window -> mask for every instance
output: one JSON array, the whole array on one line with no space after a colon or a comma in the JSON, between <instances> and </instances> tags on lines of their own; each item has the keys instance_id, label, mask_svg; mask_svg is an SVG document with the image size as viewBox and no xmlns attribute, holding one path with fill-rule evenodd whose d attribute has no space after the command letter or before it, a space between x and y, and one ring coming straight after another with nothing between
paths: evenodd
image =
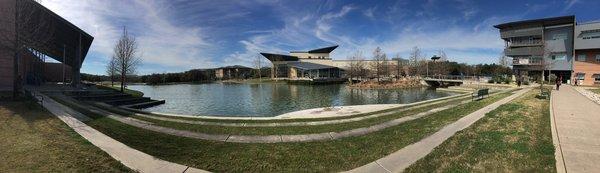
<instances>
[{"instance_id":1,"label":"window","mask_svg":"<svg viewBox=\"0 0 600 173\"><path fill-rule=\"evenodd\" d=\"M309 59L311 59L311 56L308 56Z\"/></svg>"},{"instance_id":2,"label":"window","mask_svg":"<svg viewBox=\"0 0 600 173\"><path fill-rule=\"evenodd\" d=\"M567 34L565 33L556 33L558 34L554 34L552 38L552 40L566 40L567 38Z\"/></svg>"},{"instance_id":3,"label":"window","mask_svg":"<svg viewBox=\"0 0 600 173\"><path fill-rule=\"evenodd\" d=\"M596 62L600 62L600 54L596 54L596 58L595 56Z\"/></svg>"},{"instance_id":4,"label":"window","mask_svg":"<svg viewBox=\"0 0 600 173\"><path fill-rule=\"evenodd\" d=\"M600 29L596 30L590 30L582 31L579 37L582 37L582 39L593 39L600 38Z\"/></svg>"},{"instance_id":5,"label":"window","mask_svg":"<svg viewBox=\"0 0 600 173\"><path fill-rule=\"evenodd\" d=\"M584 80L585 76L585 74L583 73L578 73L577 76L577 80Z\"/></svg>"},{"instance_id":6,"label":"window","mask_svg":"<svg viewBox=\"0 0 600 173\"><path fill-rule=\"evenodd\" d=\"M551 55L552 60L566 60L566 54L553 54L555 55Z\"/></svg>"},{"instance_id":7,"label":"window","mask_svg":"<svg viewBox=\"0 0 600 173\"><path fill-rule=\"evenodd\" d=\"M600 74L596 74L594 78L595 82L596 83L600 83Z\"/></svg>"},{"instance_id":8,"label":"window","mask_svg":"<svg viewBox=\"0 0 600 173\"><path fill-rule=\"evenodd\" d=\"M586 61L586 55L584 54L581 54L577 55L577 61Z\"/></svg>"}]
</instances>

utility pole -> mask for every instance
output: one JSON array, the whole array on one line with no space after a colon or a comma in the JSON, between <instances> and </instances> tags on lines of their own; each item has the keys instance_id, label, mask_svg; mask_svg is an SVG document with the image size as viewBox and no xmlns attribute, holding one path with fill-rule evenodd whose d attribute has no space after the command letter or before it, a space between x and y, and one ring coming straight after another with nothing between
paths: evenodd
<instances>
[{"instance_id":1,"label":"utility pole","mask_svg":"<svg viewBox=\"0 0 600 173\"><path fill-rule=\"evenodd\" d=\"M63 44L63 56L62 71L62 85L65 85L65 78L66 78L65 74L65 70L66 58L65 59L66 55L65 56L66 52L66 45Z\"/></svg>"}]
</instances>

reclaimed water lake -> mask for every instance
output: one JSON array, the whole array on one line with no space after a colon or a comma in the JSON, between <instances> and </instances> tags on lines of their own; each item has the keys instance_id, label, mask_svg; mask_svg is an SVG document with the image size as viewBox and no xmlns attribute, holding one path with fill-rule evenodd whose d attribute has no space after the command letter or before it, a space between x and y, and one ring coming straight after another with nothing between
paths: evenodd
<instances>
[{"instance_id":1,"label":"reclaimed water lake","mask_svg":"<svg viewBox=\"0 0 600 173\"><path fill-rule=\"evenodd\" d=\"M154 99L162 99L167 100L165 104L145 109L147 111L191 115L218 116L270 117L286 113L307 109L332 106L360 105L373 104L403 104L438 98L453 95L457 93L435 91L434 89L424 88L394 89L350 89L344 84L322 85L294 85L282 83L239 84L223 83L211 83L209 84L185 84L163 85L130 85L128 88L143 92L145 97L150 97Z\"/></svg>"}]
</instances>

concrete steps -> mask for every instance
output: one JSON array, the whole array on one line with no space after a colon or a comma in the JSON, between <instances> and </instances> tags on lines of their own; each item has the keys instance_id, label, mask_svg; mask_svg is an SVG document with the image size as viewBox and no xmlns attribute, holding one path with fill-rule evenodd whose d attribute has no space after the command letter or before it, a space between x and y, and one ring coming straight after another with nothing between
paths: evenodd
<instances>
[{"instance_id":1,"label":"concrete steps","mask_svg":"<svg viewBox=\"0 0 600 173\"><path fill-rule=\"evenodd\" d=\"M165 102L165 100L151 100L147 102L146 102L131 104L127 105L123 105L123 107L125 107L137 109L141 109L150 107L162 104L166 103Z\"/></svg>"}]
</instances>

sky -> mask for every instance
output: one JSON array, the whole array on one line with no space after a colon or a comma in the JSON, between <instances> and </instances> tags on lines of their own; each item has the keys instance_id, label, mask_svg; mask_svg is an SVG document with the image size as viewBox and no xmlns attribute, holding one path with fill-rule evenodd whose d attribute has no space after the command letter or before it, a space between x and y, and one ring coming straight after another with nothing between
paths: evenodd
<instances>
[{"instance_id":1,"label":"sky","mask_svg":"<svg viewBox=\"0 0 600 173\"><path fill-rule=\"evenodd\" d=\"M501 55L504 45L493 25L511 21L568 15L575 15L578 22L600 21L597 11L600 4L599 0L540 0L536 1L514 0L495 1L491 0L431 0L411 1L407 0L389 1L382 0L372 1L333 0L325 1L299 0L166 0L162 1L142 0L44 0L40 3L93 36L94 40L82 67L82 73L104 74L106 64L112 55L114 45L125 28L136 38L139 44L139 55L143 62L138 69L138 74L177 72L200 68L212 68L229 65L243 65L252 67L260 52L265 52L286 54L294 50L306 50L335 45L340 45L330 56L335 60L343 60L360 51L366 58L370 58L374 49L379 46L389 57L408 57L413 46L419 47L426 56L433 56L441 49L446 53L450 60L468 64L495 63Z\"/></svg>"}]
</instances>

